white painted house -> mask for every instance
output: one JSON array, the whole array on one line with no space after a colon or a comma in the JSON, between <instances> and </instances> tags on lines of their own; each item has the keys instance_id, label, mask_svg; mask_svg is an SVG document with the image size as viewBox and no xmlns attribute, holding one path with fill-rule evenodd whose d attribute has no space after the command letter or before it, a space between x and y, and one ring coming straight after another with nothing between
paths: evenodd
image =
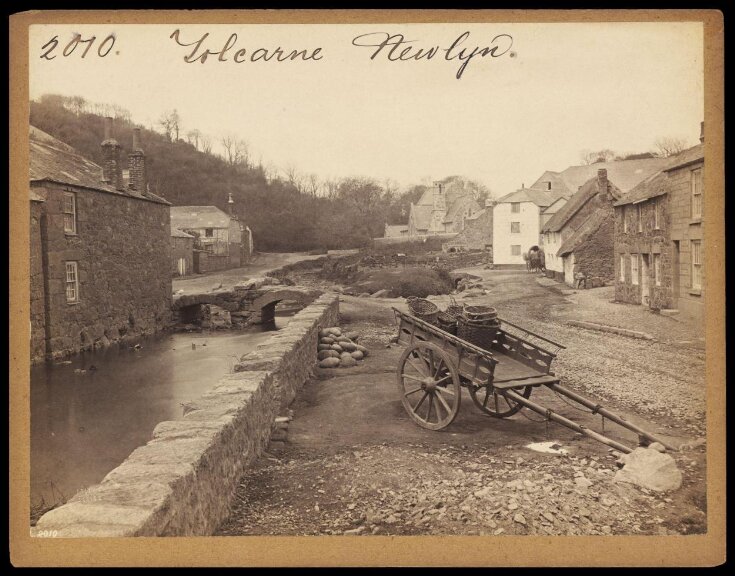
<instances>
[{"instance_id":1,"label":"white painted house","mask_svg":"<svg viewBox=\"0 0 735 576\"><path fill-rule=\"evenodd\" d=\"M524 254L531 248L540 244L540 231L542 226L550 216L544 214L547 209L553 206L557 209L561 207L566 198L562 192L549 189L545 190L529 188L522 188L499 199L493 210L493 262L497 265L525 265Z\"/></svg>"}]
</instances>

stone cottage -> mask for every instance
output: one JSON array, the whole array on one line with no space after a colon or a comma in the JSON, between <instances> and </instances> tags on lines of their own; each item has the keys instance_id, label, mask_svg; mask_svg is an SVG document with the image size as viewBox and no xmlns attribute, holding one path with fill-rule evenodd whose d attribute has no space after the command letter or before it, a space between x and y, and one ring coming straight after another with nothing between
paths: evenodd
<instances>
[{"instance_id":1,"label":"stone cottage","mask_svg":"<svg viewBox=\"0 0 735 576\"><path fill-rule=\"evenodd\" d=\"M583 273L588 279L587 286L598 285L614 281L614 212L613 203L623 197L620 189L608 180L607 169L598 169L597 176L584 183L548 221L542 228L542 247L545 253L545 263L548 276L573 286L576 273Z\"/></svg>"},{"instance_id":2,"label":"stone cottage","mask_svg":"<svg viewBox=\"0 0 735 576\"><path fill-rule=\"evenodd\" d=\"M121 147L112 135L112 118L105 119L105 138L102 144L104 163L100 166L83 157L72 148L38 129L30 126L30 271L31 361L58 358L78 352L104 347L113 342L155 332L167 326L170 318L171 296L169 203L149 191L146 180L145 155L140 145L140 132L136 129L128 160L130 179L125 183L122 173Z\"/></svg>"},{"instance_id":3,"label":"stone cottage","mask_svg":"<svg viewBox=\"0 0 735 576\"><path fill-rule=\"evenodd\" d=\"M195 236L174 228L172 228L171 233L172 272L173 276L185 276L194 273L194 246Z\"/></svg>"},{"instance_id":4,"label":"stone cottage","mask_svg":"<svg viewBox=\"0 0 735 576\"><path fill-rule=\"evenodd\" d=\"M448 240L442 244L442 249L447 252L460 251L475 251L482 250L491 251L493 239L493 209L495 202L489 198L486 202L486 208L477 213L472 217L466 219L465 228L455 238Z\"/></svg>"},{"instance_id":5,"label":"stone cottage","mask_svg":"<svg viewBox=\"0 0 735 576\"><path fill-rule=\"evenodd\" d=\"M171 228L180 230L194 237L194 247L193 268L196 273L202 273L240 267L248 261L252 252L252 234L238 219L214 206L171 206ZM231 196L228 202L231 203Z\"/></svg>"},{"instance_id":6,"label":"stone cottage","mask_svg":"<svg viewBox=\"0 0 735 576\"><path fill-rule=\"evenodd\" d=\"M617 301L641 304L656 309L670 309L679 310L700 320L704 319L704 243L703 228L704 178L704 135L702 126L701 144L688 149L669 159L664 169L646 180L615 204L615 269L616 285L615 296Z\"/></svg>"},{"instance_id":7,"label":"stone cottage","mask_svg":"<svg viewBox=\"0 0 735 576\"><path fill-rule=\"evenodd\" d=\"M432 188L426 190L417 203L410 206L408 225L408 237L448 234L461 232L464 228L467 220L472 218L482 210L474 194L459 182L453 182L445 186L439 182Z\"/></svg>"}]
</instances>

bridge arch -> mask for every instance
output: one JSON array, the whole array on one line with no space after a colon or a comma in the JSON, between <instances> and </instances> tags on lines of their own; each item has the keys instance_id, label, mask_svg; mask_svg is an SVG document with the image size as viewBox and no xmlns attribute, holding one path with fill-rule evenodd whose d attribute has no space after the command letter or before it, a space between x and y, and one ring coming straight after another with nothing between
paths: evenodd
<instances>
[{"instance_id":1,"label":"bridge arch","mask_svg":"<svg viewBox=\"0 0 735 576\"><path fill-rule=\"evenodd\" d=\"M260 312L261 323L273 322L275 316L275 308L278 303L285 300L290 301L296 301L304 307L314 301L318 296L318 292L296 290L294 289L275 289L266 292L252 301L250 308L252 312L256 313Z\"/></svg>"}]
</instances>

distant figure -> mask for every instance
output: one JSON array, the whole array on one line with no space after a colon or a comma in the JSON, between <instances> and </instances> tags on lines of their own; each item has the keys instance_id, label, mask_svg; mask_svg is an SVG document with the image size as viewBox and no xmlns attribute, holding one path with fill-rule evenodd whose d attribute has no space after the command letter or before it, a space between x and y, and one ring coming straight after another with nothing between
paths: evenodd
<instances>
[{"instance_id":1,"label":"distant figure","mask_svg":"<svg viewBox=\"0 0 735 576\"><path fill-rule=\"evenodd\" d=\"M582 289L582 288L586 289L586 283L587 279L585 274L581 272L579 272L575 274L575 288L578 289Z\"/></svg>"}]
</instances>

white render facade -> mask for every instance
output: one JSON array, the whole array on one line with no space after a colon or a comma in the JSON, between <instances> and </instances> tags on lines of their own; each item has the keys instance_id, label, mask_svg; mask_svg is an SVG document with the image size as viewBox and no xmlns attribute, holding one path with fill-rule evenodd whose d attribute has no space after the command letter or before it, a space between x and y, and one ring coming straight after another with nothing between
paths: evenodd
<instances>
[{"instance_id":1,"label":"white render facade","mask_svg":"<svg viewBox=\"0 0 735 576\"><path fill-rule=\"evenodd\" d=\"M528 252L531 247L539 245L540 221L540 207L532 202L499 202L493 209L493 263L502 265L509 264L525 264L523 254Z\"/></svg>"}]
</instances>

